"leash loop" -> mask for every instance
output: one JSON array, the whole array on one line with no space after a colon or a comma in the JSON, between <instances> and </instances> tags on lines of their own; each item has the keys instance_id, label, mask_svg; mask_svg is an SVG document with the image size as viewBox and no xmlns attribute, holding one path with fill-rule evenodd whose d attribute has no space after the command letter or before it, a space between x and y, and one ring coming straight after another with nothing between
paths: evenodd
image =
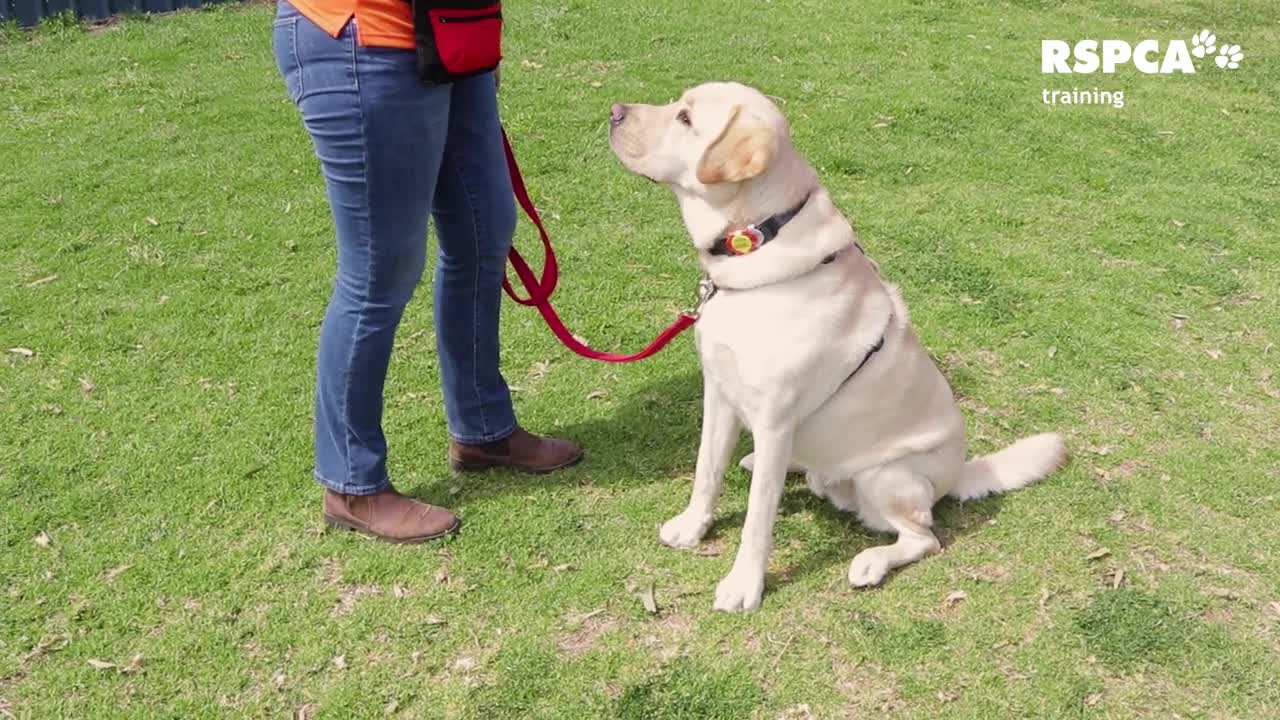
<instances>
[{"instance_id":1,"label":"leash loop","mask_svg":"<svg viewBox=\"0 0 1280 720\"><path fill-rule=\"evenodd\" d=\"M504 275L502 286L506 294L520 305L535 307L540 312L552 333L571 351L585 358L607 362L622 363L633 362L652 356L669 344L675 337L695 323L703 306L715 292L715 287L706 276L699 284L697 304L691 310L683 312L646 347L639 352L628 355L601 352L591 348L570 332L549 302L559 280L559 268L549 235L524 183L504 127L501 132L514 195L519 205L536 227L542 242L545 258L541 276L536 275L513 245L508 252L508 260L528 295L525 299L517 295L508 278Z\"/></svg>"}]
</instances>

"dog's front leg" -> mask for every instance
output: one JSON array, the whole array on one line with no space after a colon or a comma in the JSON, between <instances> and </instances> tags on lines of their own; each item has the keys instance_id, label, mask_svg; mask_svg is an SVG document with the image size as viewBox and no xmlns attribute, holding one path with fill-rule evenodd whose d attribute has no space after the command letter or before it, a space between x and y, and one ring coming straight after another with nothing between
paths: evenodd
<instances>
[{"instance_id":1,"label":"dog's front leg","mask_svg":"<svg viewBox=\"0 0 1280 720\"><path fill-rule=\"evenodd\" d=\"M733 612L756 609L760 606L769 554L771 550L773 529L780 503L793 441L793 431L789 428L757 431L753 433L755 452L748 506L740 547L731 571L717 586L714 607L718 610Z\"/></svg>"},{"instance_id":2,"label":"dog's front leg","mask_svg":"<svg viewBox=\"0 0 1280 720\"><path fill-rule=\"evenodd\" d=\"M739 436L740 425L733 408L723 397L711 381L707 380L704 385L703 420L701 438L695 470L695 477L690 502L685 510L664 524L659 531L660 539L666 545L681 548L694 547L701 541L711 523L716 502L720 495L729 458Z\"/></svg>"}]
</instances>

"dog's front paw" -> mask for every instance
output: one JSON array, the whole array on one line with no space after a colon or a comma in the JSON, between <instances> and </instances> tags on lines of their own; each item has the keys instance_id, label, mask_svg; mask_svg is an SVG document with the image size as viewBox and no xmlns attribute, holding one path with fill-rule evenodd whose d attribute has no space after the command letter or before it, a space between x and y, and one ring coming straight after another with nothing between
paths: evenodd
<instances>
[{"instance_id":1,"label":"dog's front paw","mask_svg":"<svg viewBox=\"0 0 1280 720\"><path fill-rule=\"evenodd\" d=\"M851 564L848 575L849 583L855 587L867 587L877 585L884 579L890 568L890 563L882 548L874 547L865 550L856 555Z\"/></svg>"},{"instance_id":2,"label":"dog's front paw","mask_svg":"<svg viewBox=\"0 0 1280 720\"><path fill-rule=\"evenodd\" d=\"M701 541L709 527L711 518L707 515L693 514L686 510L667 522L660 528L659 535L661 542L668 546L676 548L692 548L697 546Z\"/></svg>"},{"instance_id":3,"label":"dog's front paw","mask_svg":"<svg viewBox=\"0 0 1280 720\"><path fill-rule=\"evenodd\" d=\"M753 611L760 607L764 583L764 579L761 574L734 570L717 585L714 607L717 611L734 612Z\"/></svg>"}]
</instances>

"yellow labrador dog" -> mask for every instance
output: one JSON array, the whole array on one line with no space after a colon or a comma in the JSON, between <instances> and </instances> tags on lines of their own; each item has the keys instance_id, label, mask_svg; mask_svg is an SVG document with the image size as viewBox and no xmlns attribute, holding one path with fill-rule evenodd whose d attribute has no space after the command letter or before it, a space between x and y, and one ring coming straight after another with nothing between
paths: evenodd
<instances>
[{"instance_id":1,"label":"yellow labrador dog","mask_svg":"<svg viewBox=\"0 0 1280 720\"><path fill-rule=\"evenodd\" d=\"M704 271L714 288L702 308L695 335L704 377L703 422L691 500L685 510L660 527L661 542L680 549L698 545L709 527L731 453L744 426L753 436L754 452L741 462L752 474L742 541L731 571L716 587L714 608L732 612L759 608L774 525L788 469L805 471L809 489L841 509L855 512L869 528L898 535L894 543L865 549L854 557L847 575L852 586L878 585L888 572L940 549L931 528L933 505L944 496L969 499L1020 488L1049 475L1061 465L1067 453L1061 436L1049 433L1024 438L993 454L967 460L964 422L949 385L916 337L899 290L883 280L812 168L791 143L788 121L766 95L737 83L707 83L694 88L669 105L617 104L611 108L610 146L626 169L672 188Z\"/></svg>"}]
</instances>

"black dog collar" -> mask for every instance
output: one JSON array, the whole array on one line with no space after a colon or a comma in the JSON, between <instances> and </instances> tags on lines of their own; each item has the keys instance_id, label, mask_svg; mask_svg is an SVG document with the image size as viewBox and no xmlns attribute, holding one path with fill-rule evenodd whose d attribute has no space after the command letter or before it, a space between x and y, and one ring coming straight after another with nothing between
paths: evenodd
<instances>
[{"instance_id":1,"label":"black dog collar","mask_svg":"<svg viewBox=\"0 0 1280 720\"><path fill-rule=\"evenodd\" d=\"M732 256L745 255L755 251L765 244L776 238L782 227L802 211L809 199L808 195L798 205L788 210L770 217L760 222L728 230L709 249L710 254L720 256Z\"/></svg>"}]
</instances>

